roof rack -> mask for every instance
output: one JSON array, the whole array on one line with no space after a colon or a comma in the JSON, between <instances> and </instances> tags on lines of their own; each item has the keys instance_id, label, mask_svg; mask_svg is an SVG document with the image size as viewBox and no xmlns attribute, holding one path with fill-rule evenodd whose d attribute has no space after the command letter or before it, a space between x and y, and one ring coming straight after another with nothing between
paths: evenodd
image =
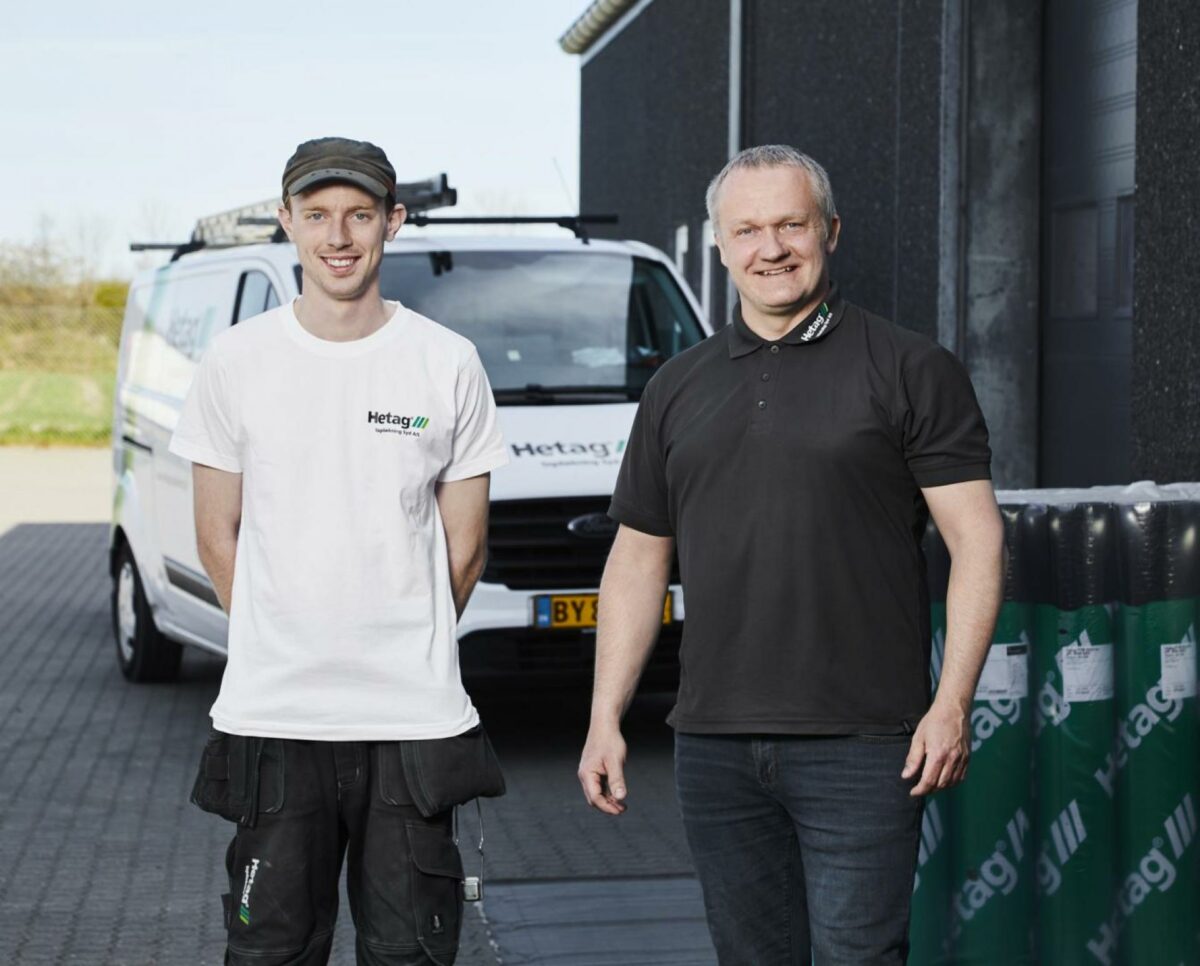
<instances>
[{"instance_id":1,"label":"roof rack","mask_svg":"<svg viewBox=\"0 0 1200 966\"><path fill-rule=\"evenodd\" d=\"M130 244L130 251L172 250L171 262L186 254L207 248L218 249L254 244L287 241L275 215L280 202L273 198L199 218L189 240L185 242L135 242ZM458 191L449 185L447 173L441 173L417 182L397 183L395 187L397 202L416 212L456 205Z\"/></svg>"},{"instance_id":2,"label":"roof rack","mask_svg":"<svg viewBox=\"0 0 1200 966\"><path fill-rule=\"evenodd\" d=\"M585 244L590 242L585 225L592 224L617 224L618 216L614 214L594 215L504 216L431 217L418 213L409 217L406 223L419 227L430 225L467 224L553 224L573 232L575 236Z\"/></svg>"}]
</instances>

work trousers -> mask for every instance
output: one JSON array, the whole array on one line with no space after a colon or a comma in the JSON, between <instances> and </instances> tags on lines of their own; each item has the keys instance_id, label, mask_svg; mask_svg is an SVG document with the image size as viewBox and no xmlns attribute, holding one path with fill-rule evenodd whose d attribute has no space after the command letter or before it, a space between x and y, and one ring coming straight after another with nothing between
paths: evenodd
<instances>
[{"instance_id":1,"label":"work trousers","mask_svg":"<svg viewBox=\"0 0 1200 966\"><path fill-rule=\"evenodd\" d=\"M356 933L356 954L358 966L450 966L456 957L463 904L461 859L452 837L452 811L425 819L412 802L396 742L334 742L245 738L213 732L201 767L220 775L214 764L237 742L255 742L253 753L231 759L251 761L249 782L256 791L252 813L239 824L226 856L230 893L223 897L228 933L226 963L236 966L317 966L328 962L339 901L338 885L344 858L347 862L347 891Z\"/></svg>"}]
</instances>

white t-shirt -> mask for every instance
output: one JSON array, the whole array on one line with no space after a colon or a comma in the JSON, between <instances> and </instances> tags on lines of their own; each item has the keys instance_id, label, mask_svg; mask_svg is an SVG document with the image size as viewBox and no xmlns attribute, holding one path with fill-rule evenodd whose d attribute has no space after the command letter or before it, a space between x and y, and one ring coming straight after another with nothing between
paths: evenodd
<instances>
[{"instance_id":1,"label":"white t-shirt","mask_svg":"<svg viewBox=\"0 0 1200 966\"><path fill-rule=\"evenodd\" d=\"M243 502L230 610L227 665L211 715L216 728L229 733L316 740L387 740L450 737L475 726L479 717L461 683L445 535L433 485L486 473L507 463L490 386L471 342L395 302L394 312L384 326L365 338L341 343L320 339L301 326L290 303L236 325L216 337L201 360L170 445L171 452L191 461L242 474Z\"/></svg>"}]
</instances>

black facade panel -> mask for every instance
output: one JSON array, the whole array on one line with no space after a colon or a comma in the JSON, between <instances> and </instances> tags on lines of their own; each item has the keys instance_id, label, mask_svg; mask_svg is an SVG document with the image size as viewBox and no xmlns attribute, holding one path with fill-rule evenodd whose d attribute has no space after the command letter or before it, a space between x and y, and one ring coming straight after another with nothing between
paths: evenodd
<instances>
[{"instance_id":1,"label":"black facade panel","mask_svg":"<svg viewBox=\"0 0 1200 966\"><path fill-rule=\"evenodd\" d=\"M1161 481L1200 480L1200 328L1195 317L1200 294L1200 170L1195 161L1195 145L1200 142L1200 20L1192 3L1143 1L1138 7L1136 194L1132 376L1133 476Z\"/></svg>"},{"instance_id":2,"label":"black facade panel","mask_svg":"<svg viewBox=\"0 0 1200 966\"><path fill-rule=\"evenodd\" d=\"M805 1L801 16L794 0L751 0L751 36L747 74L752 93L745 125L746 144L787 143L816 158L828 170L843 227L833 273L847 297L874 312L894 318L894 252L896 149L895 101L897 4L892 0L878 0L868 14L863 3L828 0Z\"/></svg>"},{"instance_id":3,"label":"black facade panel","mask_svg":"<svg viewBox=\"0 0 1200 966\"><path fill-rule=\"evenodd\" d=\"M1130 390L1132 330L1131 307L1116 289L1124 267L1118 238L1121 215L1135 188L1135 141L1141 122L1136 116L1137 5L1133 0L1097 4L1089 0L1052 0L1045 6L1043 106L1041 355L1040 482L1044 487L1128 483L1131 472Z\"/></svg>"},{"instance_id":4,"label":"black facade panel","mask_svg":"<svg viewBox=\"0 0 1200 966\"><path fill-rule=\"evenodd\" d=\"M743 131L748 143L789 143L818 159L829 172L843 226L833 271L846 295L865 307L934 338L937 330L941 28L941 5L913 0L806 0L799 15L795 0L748 0L749 19L747 115Z\"/></svg>"},{"instance_id":5,"label":"black facade panel","mask_svg":"<svg viewBox=\"0 0 1200 966\"><path fill-rule=\"evenodd\" d=\"M896 117L897 160L895 177L896 215L892 233L895 269L892 279L895 295L891 318L936 340L938 329L938 306L941 130L942 4L919 0L900 0L898 21L899 69Z\"/></svg>"},{"instance_id":6,"label":"black facade panel","mask_svg":"<svg viewBox=\"0 0 1200 966\"><path fill-rule=\"evenodd\" d=\"M967 366L987 421L993 449L992 479L1003 488L1034 486L1038 470L1039 229L1042 215L1039 206L1043 15L1039 0L1024 0L1020 3L970 3L965 11L964 63L960 66L964 142L961 146L963 218L962 303L958 349Z\"/></svg>"},{"instance_id":7,"label":"black facade panel","mask_svg":"<svg viewBox=\"0 0 1200 966\"><path fill-rule=\"evenodd\" d=\"M708 183L727 159L729 0L655 0L582 66L581 83L580 199L582 212L618 213L619 225L596 229L595 236L635 238L673 254L676 226L689 225L689 248L685 266L687 279L699 296L701 258L708 242L699 236L705 218L704 193Z\"/></svg>"}]
</instances>

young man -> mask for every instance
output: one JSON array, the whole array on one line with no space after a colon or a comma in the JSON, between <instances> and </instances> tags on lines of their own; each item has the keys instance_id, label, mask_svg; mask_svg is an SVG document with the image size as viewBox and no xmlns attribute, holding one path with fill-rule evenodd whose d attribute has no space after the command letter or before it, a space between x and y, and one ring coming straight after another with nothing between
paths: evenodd
<instances>
[{"instance_id":1,"label":"young man","mask_svg":"<svg viewBox=\"0 0 1200 966\"><path fill-rule=\"evenodd\" d=\"M602 579L592 723L578 773L589 803L612 815L627 807L621 719L653 643L676 545L688 604L679 697L670 719L676 731L676 781L683 819L706 903L710 931L722 964L902 963L907 954L907 930L923 795L962 781L968 760L970 704L1001 599L1003 529L990 482L987 433L966 373L951 353L842 299L829 281L829 262L841 229L827 175L816 161L787 146L766 146L736 155L709 186L708 208L719 250L740 295L740 310L728 328L668 362L647 386L634 423L609 513L622 524ZM919 540L931 513L952 555L945 659L936 702L929 699L929 606Z\"/></svg>"},{"instance_id":2,"label":"young man","mask_svg":"<svg viewBox=\"0 0 1200 966\"><path fill-rule=\"evenodd\" d=\"M303 276L302 297L218 334L200 363L170 448L194 464L195 521L200 558L229 617L228 659L193 799L239 824L226 856L231 895L226 898L229 964L321 964L328 959L337 907L339 870L348 853L348 890L360 964L448 964L455 958L461 911L461 863L451 835L451 811L423 815L408 782L401 740L437 750L476 733L480 720L460 681L455 628L484 564L490 471L507 462L488 380L470 342L379 294L383 248L404 222L405 208L395 203L395 174L382 149L365 142L327 137L301 144L284 169L279 221L297 249Z\"/></svg>"}]
</instances>

